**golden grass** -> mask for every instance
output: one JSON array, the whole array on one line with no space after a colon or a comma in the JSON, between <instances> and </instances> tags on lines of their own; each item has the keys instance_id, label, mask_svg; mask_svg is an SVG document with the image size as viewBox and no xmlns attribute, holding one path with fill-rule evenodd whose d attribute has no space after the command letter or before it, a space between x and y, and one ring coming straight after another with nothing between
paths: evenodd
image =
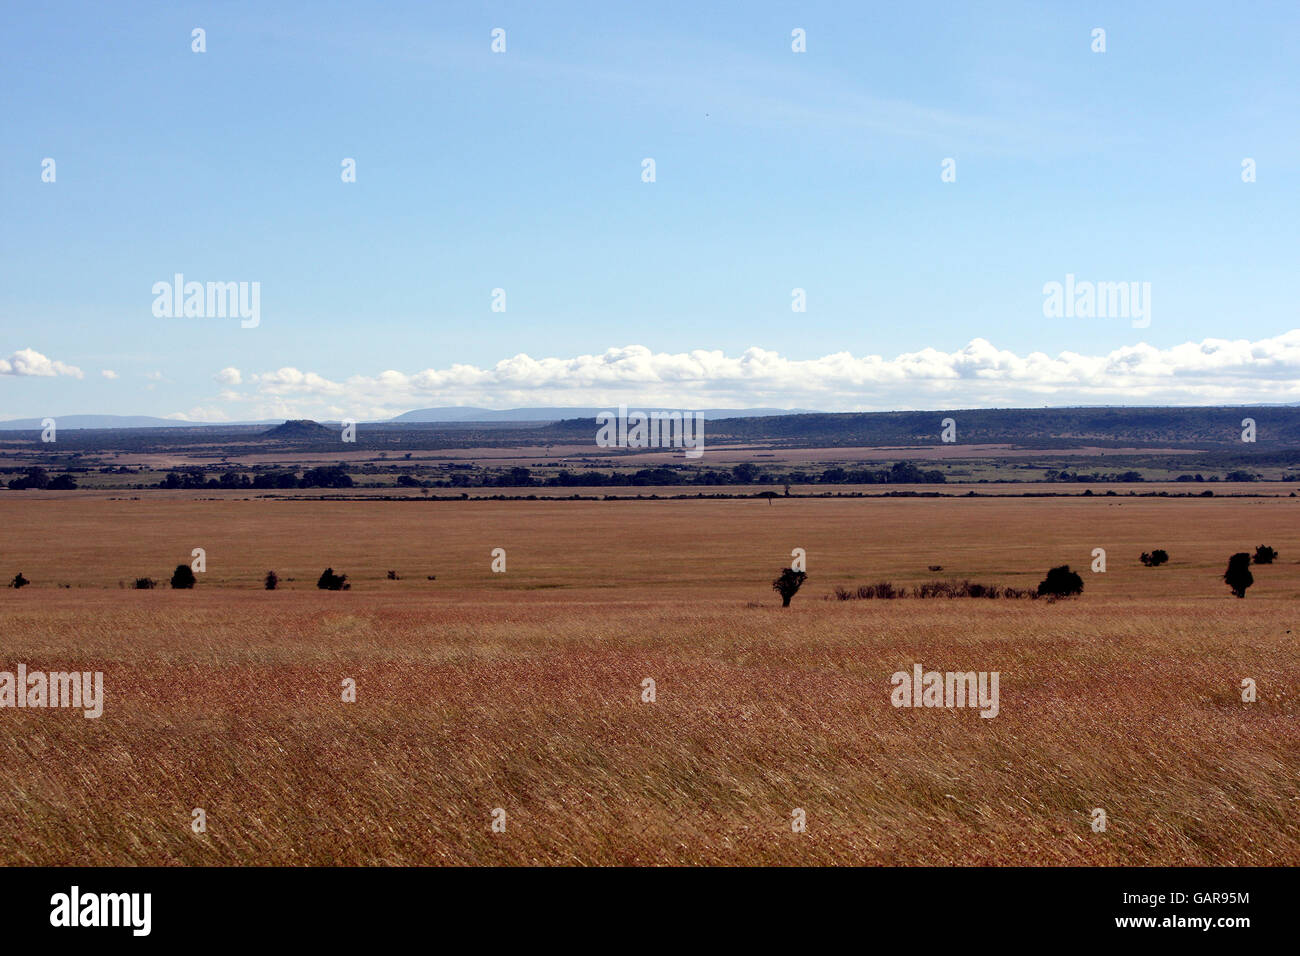
<instances>
[{"instance_id":1,"label":"golden grass","mask_svg":"<svg viewBox=\"0 0 1300 956\"><path fill-rule=\"evenodd\" d=\"M0 668L103 670L108 700L100 720L58 710L0 710L0 862L11 864L362 864L437 863L1300 864L1297 599L1300 595L1300 500L1041 499L652 502L370 502L198 501L147 495L133 502L90 497L0 501L0 573L24 572L33 586L0 592ZM834 585L943 576L1031 587L1049 565L1067 562L1085 574L1080 601L824 601ZM891 708L889 676L916 661L928 669L1001 671L1001 714ZM1219 580L1228 555L1263 542L1282 552L1241 602ZM208 569L195 592L118 590L116 582L147 574L164 580L195 546L208 550ZM785 612L768 584L796 546L808 549L809 582ZM319 593L313 583L326 564L349 574L353 591ZM1136 556L1156 546L1170 551L1170 566L1146 570ZM268 567L296 580L277 593L258 590ZM1087 573L1093 547L1108 549L1108 573ZM491 548L507 548L508 573L490 574ZM1240 702L1241 678L1258 681L1259 702ZM190 832L191 808L207 810L208 833ZM1087 813L1105 807L1109 829L1093 834ZM358 680L358 702L340 702L342 678ZM657 681L657 702L640 702L643 677ZM793 808L807 811L808 832L791 833ZM507 810L506 833L489 830L494 807Z\"/></svg>"}]
</instances>

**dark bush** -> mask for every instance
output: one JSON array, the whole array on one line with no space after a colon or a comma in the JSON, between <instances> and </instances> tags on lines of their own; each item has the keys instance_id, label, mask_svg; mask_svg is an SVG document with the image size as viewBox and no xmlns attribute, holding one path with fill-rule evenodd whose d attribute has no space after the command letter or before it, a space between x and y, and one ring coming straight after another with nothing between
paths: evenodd
<instances>
[{"instance_id":1,"label":"dark bush","mask_svg":"<svg viewBox=\"0 0 1300 956\"><path fill-rule=\"evenodd\" d=\"M1168 562L1169 557L1166 551L1162 549L1156 549L1151 552L1143 552L1140 558L1142 564L1149 567L1156 567Z\"/></svg>"},{"instance_id":2,"label":"dark bush","mask_svg":"<svg viewBox=\"0 0 1300 956\"><path fill-rule=\"evenodd\" d=\"M1044 596L1058 598L1079 595L1083 589L1083 583L1081 577L1070 569L1069 565L1062 565L1049 570L1046 577L1038 586L1037 592L1040 597Z\"/></svg>"},{"instance_id":3,"label":"dark bush","mask_svg":"<svg viewBox=\"0 0 1300 956\"><path fill-rule=\"evenodd\" d=\"M904 589L895 587L891 582L882 581L872 585L859 586L857 593L859 599L892 599L904 596Z\"/></svg>"},{"instance_id":4,"label":"dark bush","mask_svg":"<svg viewBox=\"0 0 1300 956\"><path fill-rule=\"evenodd\" d=\"M1272 564L1278 556L1278 552L1270 546L1261 545L1256 548L1253 560L1255 564L1259 565Z\"/></svg>"},{"instance_id":5,"label":"dark bush","mask_svg":"<svg viewBox=\"0 0 1300 956\"><path fill-rule=\"evenodd\" d=\"M48 472L40 466L29 469L25 477L12 479L8 483L8 487L12 490L45 489L49 486L50 480Z\"/></svg>"},{"instance_id":6,"label":"dark bush","mask_svg":"<svg viewBox=\"0 0 1300 956\"><path fill-rule=\"evenodd\" d=\"M782 607L788 607L792 598L806 581L807 576L806 572L785 568L772 583L772 588L782 596Z\"/></svg>"},{"instance_id":7,"label":"dark bush","mask_svg":"<svg viewBox=\"0 0 1300 956\"><path fill-rule=\"evenodd\" d=\"M967 580L955 581L940 581L936 580L915 586L910 593L916 599L936 598L1019 599L1038 597L1033 589L1022 589L983 584ZM896 599L909 597L907 588L897 587L887 581L869 585L862 585L855 590L839 586L835 587L831 596L838 600L865 599Z\"/></svg>"},{"instance_id":8,"label":"dark bush","mask_svg":"<svg viewBox=\"0 0 1300 956\"><path fill-rule=\"evenodd\" d=\"M1246 595L1246 591L1254 582L1253 575L1249 569L1251 558L1250 554L1246 552L1239 552L1231 556L1223 578L1235 597L1243 599Z\"/></svg>"},{"instance_id":9,"label":"dark bush","mask_svg":"<svg viewBox=\"0 0 1300 956\"><path fill-rule=\"evenodd\" d=\"M10 588L18 589L27 585L31 582L24 577L22 573L18 572L10 584Z\"/></svg>"},{"instance_id":10,"label":"dark bush","mask_svg":"<svg viewBox=\"0 0 1300 956\"><path fill-rule=\"evenodd\" d=\"M400 580L398 573L394 570L389 570L387 573L387 580Z\"/></svg>"},{"instance_id":11,"label":"dark bush","mask_svg":"<svg viewBox=\"0 0 1300 956\"><path fill-rule=\"evenodd\" d=\"M266 573L264 580L264 586L266 590L274 590L278 588L279 579L277 574L272 569Z\"/></svg>"},{"instance_id":12,"label":"dark bush","mask_svg":"<svg viewBox=\"0 0 1300 956\"><path fill-rule=\"evenodd\" d=\"M158 583L153 579L145 577L135 579L135 580L132 586L135 589L155 589Z\"/></svg>"},{"instance_id":13,"label":"dark bush","mask_svg":"<svg viewBox=\"0 0 1300 956\"><path fill-rule=\"evenodd\" d=\"M171 588L176 589L193 589L196 583L196 579L193 571L188 564L180 564L176 568L171 578L170 583Z\"/></svg>"},{"instance_id":14,"label":"dark bush","mask_svg":"<svg viewBox=\"0 0 1300 956\"><path fill-rule=\"evenodd\" d=\"M347 575L343 574L335 574L332 568L327 568L322 574L318 580L317 586L319 589L337 591L350 589L350 585L346 583Z\"/></svg>"}]
</instances>

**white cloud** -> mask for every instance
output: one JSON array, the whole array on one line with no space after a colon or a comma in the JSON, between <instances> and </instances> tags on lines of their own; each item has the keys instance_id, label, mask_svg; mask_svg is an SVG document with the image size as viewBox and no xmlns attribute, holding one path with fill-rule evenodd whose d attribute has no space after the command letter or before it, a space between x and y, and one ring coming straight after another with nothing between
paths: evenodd
<instances>
[{"instance_id":1,"label":"white cloud","mask_svg":"<svg viewBox=\"0 0 1300 956\"><path fill-rule=\"evenodd\" d=\"M223 385L232 386L236 386L242 384L242 376L239 369L232 367L228 367L223 369L214 375L214 380Z\"/></svg>"},{"instance_id":2,"label":"white cloud","mask_svg":"<svg viewBox=\"0 0 1300 956\"><path fill-rule=\"evenodd\" d=\"M112 380L116 380L120 377L116 371L108 369L101 370L101 374L105 379Z\"/></svg>"},{"instance_id":3,"label":"white cloud","mask_svg":"<svg viewBox=\"0 0 1300 956\"><path fill-rule=\"evenodd\" d=\"M33 349L27 348L13 353L7 360L0 358L0 375L41 377L68 376L80 379L84 377L81 369L47 357Z\"/></svg>"},{"instance_id":4,"label":"white cloud","mask_svg":"<svg viewBox=\"0 0 1300 956\"><path fill-rule=\"evenodd\" d=\"M486 368L464 365L406 373L394 370L336 381L291 367L246 377L254 389L254 417L291 416L381 418L415 408L440 405L476 405L499 408L532 405L735 407L762 405L847 410L1085 404L1193 404L1300 401L1300 333L1299 329L1258 341L1210 339L1162 348L1140 343L1095 356L1066 351L1053 357L1039 351L1020 355L978 338L953 353L927 348L889 358L840 352L813 359L791 359L755 346L734 357L713 349L661 354L639 345L611 348L600 354L535 359L521 353Z\"/></svg>"}]
</instances>

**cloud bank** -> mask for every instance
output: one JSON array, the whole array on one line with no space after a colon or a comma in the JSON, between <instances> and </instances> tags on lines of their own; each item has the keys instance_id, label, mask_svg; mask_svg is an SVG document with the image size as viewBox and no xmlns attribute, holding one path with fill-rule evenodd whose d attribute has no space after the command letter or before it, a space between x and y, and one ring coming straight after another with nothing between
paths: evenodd
<instances>
[{"instance_id":1,"label":"cloud bank","mask_svg":"<svg viewBox=\"0 0 1300 956\"><path fill-rule=\"evenodd\" d=\"M766 406L815 408L832 411L1087 404L1235 404L1300 402L1300 328L1259 341L1212 339L1160 348L1141 343L1094 356L1066 350L1053 357L1039 351L1021 355L978 338L953 353L930 348L886 358L840 352L813 359L792 359L756 346L732 357L720 351L654 352L640 344L610 349L600 354L535 359L522 353L486 368L461 364L409 373L393 370L339 380L291 367L261 373L224 369L217 376L225 384L243 383L247 391L226 391L221 399L247 405L247 413L257 417L350 417L375 420L415 408L443 405L474 405L492 408L544 405L719 407Z\"/></svg>"}]
</instances>

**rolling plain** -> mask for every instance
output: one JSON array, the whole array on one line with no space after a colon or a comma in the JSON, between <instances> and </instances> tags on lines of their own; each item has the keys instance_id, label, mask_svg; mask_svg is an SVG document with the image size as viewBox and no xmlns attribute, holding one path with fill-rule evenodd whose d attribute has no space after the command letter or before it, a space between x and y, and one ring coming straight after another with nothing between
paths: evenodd
<instances>
[{"instance_id":1,"label":"rolling plain","mask_svg":"<svg viewBox=\"0 0 1300 956\"><path fill-rule=\"evenodd\" d=\"M1286 497L804 498L705 500L289 500L235 493L26 492L0 497L0 573L24 573L31 586L0 591L0 669L102 670L107 701L98 720L68 710L0 709L0 864L1300 864L1300 637L1300 499ZM1030 588L1062 562L1082 572L1084 594L1064 601L963 599L833 600L832 589L886 580L909 587L938 577ZM1001 672L999 716L958 709L894 709L889 676L919 663L927 669ZM1280 552L1241 601L1220 580L1229 555L1264 543ZM806 549L808 581L785 611L769 584L797 547ZM167 590L167 576L201 547L207 564L194 591ZM315 579L326 566L348 575L350 591L318 591ZM1171 554L1167 566L1143 568L1137 555L1158 546ZM1106 549L1107 571L1091 572L1093 548ZM129 588L143 574L160 579L157 591ZM493 548L506 549L506 572L491 571ZM1242 702L1244 678L1257 682L1258 700ZM1091 829L1093 809L1106 810L1105 832ZM806 812L806 832L792 832L793 810ZM206 832L191 829L194 808L206 813ZM261 588L266 570L280 575L279 590ZM351 677L357 701L343 702L340 686ZM505 810L505 832L491 829L495 809ZM654 679L655 701L643 702L644 679Z\"/></svg>"}]
</instances>

